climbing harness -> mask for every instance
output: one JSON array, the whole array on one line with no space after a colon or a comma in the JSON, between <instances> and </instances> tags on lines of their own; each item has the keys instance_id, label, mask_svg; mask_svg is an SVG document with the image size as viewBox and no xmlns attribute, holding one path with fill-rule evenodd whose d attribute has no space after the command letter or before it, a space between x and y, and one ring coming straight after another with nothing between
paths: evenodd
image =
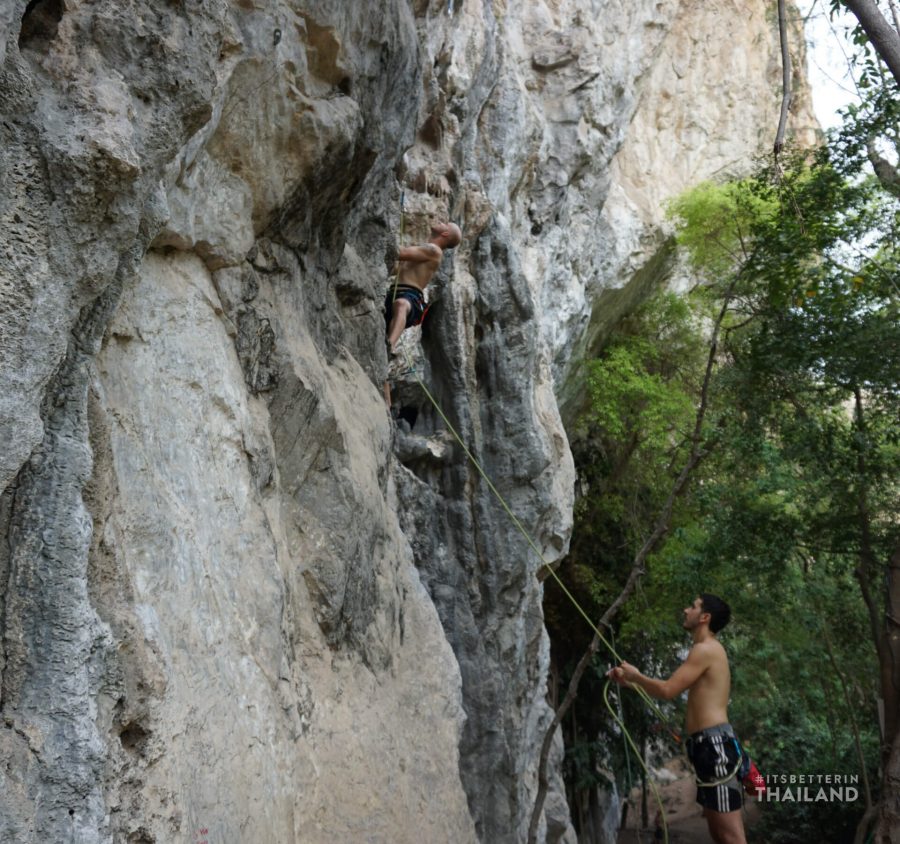
<instances>
[{"instance_id":1,"label":"climbing harness","mask_svg":"<svg viewBox=\"0 0 900 844\"><path fill-rule=\"evenodd\" d=\"M698 787L716 787L727 784L729 782L737 779L740 771L743 766L744 760L743 755L740 755L736 765L733 770L722 778L712 781L702 781L695 773L695 782Z\"/></svg>"},{"instance_id":2,"label":"climbing harness","mask_svg":"<svg viewBox=\"0 0 900 844\"><path fill-rule=\"evenodd\" d=\"M734 780L740 784L748 795L760 799L765 794L766 786L764 778L750 757L733 734L721 733L726 737L730 738L738 755L737 762L733 770L721 778L711 781L705 781L695 774L695 782L698 787L709 788L725 785Z\"/></svg>"}]
</instances>

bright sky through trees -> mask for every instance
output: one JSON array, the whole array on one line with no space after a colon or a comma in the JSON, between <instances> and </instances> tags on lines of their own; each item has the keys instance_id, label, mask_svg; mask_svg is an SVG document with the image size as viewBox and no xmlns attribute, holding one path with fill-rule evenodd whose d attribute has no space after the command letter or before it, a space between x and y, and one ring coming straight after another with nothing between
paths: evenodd
<instances>
[{"instance_id":1,"label":"bright sky through trees","mask_svg":"<svg viewBox=\"0 0 900 844\"><path fill-rule=\"evenodd\" d=\"M823 128L828 129L839 124L838 110L850 103L860 101L850 70L849 61L853 49L846 36L849 29L856 25L856 19L848 12L844 12L831 19L827 0L798 0L797 4L806 22L806 29L808 56L808 73L813 95L814 112Z\"/></svg>"}]
</instances>

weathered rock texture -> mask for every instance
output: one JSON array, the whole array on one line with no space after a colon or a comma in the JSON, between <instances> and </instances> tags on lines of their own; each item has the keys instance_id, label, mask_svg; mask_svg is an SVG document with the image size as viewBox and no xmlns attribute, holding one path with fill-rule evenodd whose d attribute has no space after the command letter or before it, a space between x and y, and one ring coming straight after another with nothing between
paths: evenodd
<instances>
[{"instance_id":1,"label":"weathered rock texture","mask_svg":"<svg viewBox=\"0 0 900 844\"><path fill-rule=\"evenodd\" d=\"M550 714L544 698L548 653L534 556L447 431L413 377L396 389L413 430L391 423L380 394L386 366L381 305L396 247L401 189L406 194L405 238L423 238L431 217L452 215L466 233L432 289L419 369L425 382L551 562L566 551L571 525L573 467L557 403L564 384L577 393L577 362L613 317L661 277L666 260L659 202L690 183L734 166L768 137L778 102L775 30L764 2L388 0L372 4L316 0L207 0L140 3L105 0L0 0L0 503L0 841L504 842L521 840L528 823L538 747ZM557 773L543 823L547 840L574 840Z\"/></svg>"}]
</instances>

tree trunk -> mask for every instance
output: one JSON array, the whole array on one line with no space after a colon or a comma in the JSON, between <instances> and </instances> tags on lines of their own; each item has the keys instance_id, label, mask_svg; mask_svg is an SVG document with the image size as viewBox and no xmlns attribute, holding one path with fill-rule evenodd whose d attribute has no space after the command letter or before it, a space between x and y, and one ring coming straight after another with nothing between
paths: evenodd
<instances>
[{"instance_id":1,"label":"tree trunk","mask_svg":"<svg viewBox=\"0 0 900 844\"><path fill-rule=\"evenodd\" d=\"M859 563L855 572L868 613L871 632L879 663L884 719L881 762L883 774L881 805L875 841L879 844L900 844L900 547L895 549L882 577L873 543L868 498L868 463L866 458L867 424L861 388L854 386L856 428L861 436L857 458L858 491L857 512L860 535ZM884 593L876 592L875 583L883 583Z\"/></svg>"},{"instance_id":2,"label":"tree trunk","mask_svg":"<svg viewBox=\"0 0 900 844\"><path fill-rule=\"evenodd\" d=\"M900 86L900 36L878 9L875 0L844 0L844 5L855 15L877 53L882 58L894 77L896 82Z\"/></svg>"},{"instance_id":3,"label":"tree trunk","mask_svg":"<svg viewBox=\"0 0 900 844\"><path fill-rule=\"evenodd\" d=\"M890 750L888 764L884 772L884 791L878 823L875 833L875 844L900 844L900 733L898 733Z\"/></svg>"},{"instance_id":4,"label":"tree trunk","mask_svg":"<svg viewBox=\"0 0 900 844\"><path fill-rule=\"evenodd\" d=\"M885 717L885 729L884 744L892 748L900 731L900 548L896 548L892 556L886 574L886 611L885 626L882 636L883 645L881 651L882 696L884 701ZM883 762L887 768L887 762L890 754L886 752Z\"/></svg>"},{"instance_id":5,"label":"tree trunk","mask_svg":"<svg viewBox=\"0 0 900 844\"><path fill-rule=\"evenodd\" d=\"M790 57L787 40L787 32L785 0L778 0L778 11L779 29L782 63L783 90L780 116L774 146L774 152L776 160L784 145L784 137L789 109L792 99L791 68Z\"/></svg>"},{"instance_id":6,"label":"tree trunk","mask_svg":"<svg viewBox=\"0 0 900 844\"><path fill-rule=\"evenodd\" d=\"M647 750L647 739L646 734L642 737L641 748L641 752L643 763L642 768L641 791L641 829L645 830L649 828L648 795L647 792L647 761L648 757Z\"/></svg>"},{"instance_id":7,"label":"tree trunk","mask_svg":"<svg viewBox=\"0 0 900 844\"><path fill-rule=\"evenodd\" d=\"M875 836L875 844L900 844L900 730L897 725L900 720L900 617L900 547L893 553L887 572L887 603L886 622L880 650L882 693L884 703L885 729L882 761L883 775L881 809Z\"/></svg>"}]
</instances>

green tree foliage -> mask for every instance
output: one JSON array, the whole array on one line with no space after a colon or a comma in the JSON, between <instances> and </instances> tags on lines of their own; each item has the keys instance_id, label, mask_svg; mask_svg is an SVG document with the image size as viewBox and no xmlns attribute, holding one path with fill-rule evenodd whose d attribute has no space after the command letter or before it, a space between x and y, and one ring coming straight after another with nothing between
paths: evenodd
<instances>
[{"instance_id":1,"label":"green tree foliage","mask_svg":"<svg viewBox=\"0 0 900 844\"><path fill-rule=\"evenodd\" d=\"M733 719L764 770L774 773L845 773L866 775L877 800L879 663L888 609L888 562L900 548L900 396L900 322L897 318L900 211L896 195L871 169L873 143L897 137L898 104L875 91L820 151L788 157L751 178L723 185L703 184L671 203L678 241L698 282L690 298L657 297L625 321L587 372L591 403L573 439L580 486L572 551L561 570L583 604L598 618L620 589L634 555L682 463L703 369L709 316L727 298L729 307L703 440L707 456L689 493L677 504L667 542L651 559L641 590L615 621L619 650L649 673L667 674L684 656L679 611L700 591L716 591L732 603L736 620L722 636L734 662ZM768 803L758 833L764 841L850 841L864 805ZM599 665L572 719L581 735L570 758L574 783L590 783L603 765L615 769L624 785L623 745L599 700L603 666ZM563 680L590 637L550 587L546 605L555 661ZM653 739L653 720L633 696L624 696L626 723L638 740Z\"/></svg>"},{"instance_id":2,"label":"green tree foliage","mask_svg":"<svg viewBox=\"0 0 900 844\"><path fill-rule=\"evenodd\" d=\"M621 324L606 349L603 358L589 363L586 376L591 405L581 420L574 446L581 494L576 505L576 522L572 550L561 571L578 600L593 617L598 619L623 587L636 553L668 494L673 480L685 459L708 348L697 326L698 314L685 299L665 294L645 304ZM582 681L579 700L593 702L582 706L563 724L567 743L571 805L578 806L589 786L603 780L602 770L628 771L629 764L621 737L615 732L601 698L605 668L611 657L606 653ZM567 683L575 664L589 643L590 631L576 619L566 598L548 586L544 607L553 642L554 662L561 670L561 679ZM623 699L625 723L640 744L650 740L658 726L634 699ZM641 650L654 653L655 631L640 631ZM672 651L672 637L659 638L664 653ZM633 778L640 772L637 762L630 761ZM622 646L634 650L630 641Z\"/></svg>"},{"instance_id":3,"label":"green tree foliage","mask_svg":"<svg viewBox=\"0 0 900 844\"><path fill-rule=\"evenodd\" d=\"M684 251L695 274L707 281L713 281L730 275L747 260L752 243L751 238L760 225L777 218L778 205L774 199L756 190L754 180L741 180L722 184L705 181L671 201L668 209L671 216L681 221L675 236L677 243Z\"/></svg>"},{"instance_id":4,"label":"green tree foliage","mask_svg":"<svg viewBox=\"0 0 900 844\"><path fill-rule=\"evenodd\" d=\"M884 694L887 708L897 707L896 689L878 687L879 663L892 658L884 650L889 559L900 549L898 419L900 415L900 324L898 320L898 201L868 169L871 140L897 121L896 103L877 95L848 119L843 130L809 160L797 155L783 172L762 172L749 188L756 195L778 203L780 213L760 219L753 228L751 252L741 269L743 295L734 329L726 335L728 394L731 404L729 447L723 455L744 479L757 477L738 505L720 509L713 534L725 548L729 536L745 537L732 547L735 561L746 568L772 562L760 599L793 594L790 611L809 631L797 644L805 657L800 665L787 663L788 695L777 685L767 695L773 713L804 740L796 747L778 734L777 724L748 711L750 723L767 725L767 745L777 764L862 773L857 740L877 792L878 732L876 698ZM799 827L826 836L822 840L853 840L851 821L859 819L844 807L779 804L762 825L766 841L789 841ZM762 537L779 536L784 546L780 561L775 548ZM740 683L736 685L736 712L744 707Z\"/></svg>"}]
</instances>

